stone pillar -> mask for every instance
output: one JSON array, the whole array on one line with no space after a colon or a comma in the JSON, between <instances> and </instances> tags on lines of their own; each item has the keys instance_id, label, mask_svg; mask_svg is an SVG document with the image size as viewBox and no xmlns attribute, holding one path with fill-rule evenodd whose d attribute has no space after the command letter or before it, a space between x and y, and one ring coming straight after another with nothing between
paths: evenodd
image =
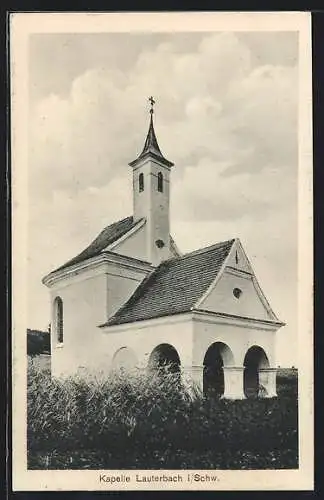
<instances>
[{"instance_id":1,"label":"stone pillar","mask_svg":"<svg viewBox=\"0 0 324 500\"><path fill-rule=\"evenodd\" d=\"M196 395L200 393L203 394L203 375L204 367L199 365L195 365L193 366L183 366L181 372L182 377L182 382L188 391L192 396Z\"/></svg>"},{"instance_id":2,"label":"stone pillar","mask_svg":"<svg viewBox=\"0 0 324 500\"><path fill-rule=\"evenodd\" d=\"M276 368L266 368L264 369L259 369L259 397L270 398L277 397L276 386L276 376L277 372Z\"/></svg>"},{"instance_id":3,"label":"stone pillar","mask_svg":"<svg viewBox=\"0 0 324 500\"><path fill-rule=\"evenodd\" d=\"M229 367L223 366L224 374L224 391L223 398L230 399L245 399L244 388L244 367Z\"/></svg>"}]
</instances>

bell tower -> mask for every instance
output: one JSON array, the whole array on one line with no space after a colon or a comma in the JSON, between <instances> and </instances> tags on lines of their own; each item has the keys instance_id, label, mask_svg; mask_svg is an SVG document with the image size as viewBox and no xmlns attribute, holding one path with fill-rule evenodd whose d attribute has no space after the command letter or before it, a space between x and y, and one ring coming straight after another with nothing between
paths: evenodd
<instances>
[{"instance_id":1,"label":"bell tower","mask_svg":"<svg viewBox=\"0 0 324 500\"><path fill-rule=\"evenodd\" d=\"M167 160L162 154L158 144L154 129L153 119L155 100L150 96L150 118L149 127L143 150L139 156L133 161L129 163L133 170L133 212L135 221L141 218L146 218L146 246L147 260L155 265L171 257L170 243L169 203L170 183L170 174L173 163Z\"/></svg>"}]
</instances>

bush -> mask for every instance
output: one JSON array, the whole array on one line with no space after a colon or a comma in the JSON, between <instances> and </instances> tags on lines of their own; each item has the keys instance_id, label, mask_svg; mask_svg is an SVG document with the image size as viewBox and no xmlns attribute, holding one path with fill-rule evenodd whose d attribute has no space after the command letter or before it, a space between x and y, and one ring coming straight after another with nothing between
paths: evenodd
<instances>
[{"instance_id":1,"label":"bush","mask_svg":"<svg viewBox=\"0 0 324 500\"><path fill-rule=\"evenodd\" d=\"M31 364L28 375L28 435L29 467L69 467L73 466L99 468L203 468L247 468L255 466L296 467L297 453L297 412L296 381L289 377L284 381L279 398L270 399L235 401L204 399L201 394L191 399L176 376L168 373L163 376L148 376L141 372L127 376L120 374L86 377L76 376L63 380L51 379L49 371L39 371ZM37 456L52 456L51 464L37 460Z\"/></svg>"}]
</instances>

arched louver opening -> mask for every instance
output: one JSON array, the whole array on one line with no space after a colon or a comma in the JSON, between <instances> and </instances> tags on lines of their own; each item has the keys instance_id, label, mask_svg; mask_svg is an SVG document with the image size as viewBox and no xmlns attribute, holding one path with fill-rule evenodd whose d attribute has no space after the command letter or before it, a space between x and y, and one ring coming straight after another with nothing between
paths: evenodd
<instances>
[{"instance_id":1,"label":"arched louver opening","mask_svg":"<svg viewBox=\"0 0 324 500\"><path fill-rule=\"evenodd\" d=\"M144 190L144 177L143 173L140 173L139 176L139 192L145 191Z\"/></svg>"},{"instance_id":2,"label":"arched louver opening","mask_svg":"<svg viewBox=\"0 0 324 500\"><path fill-rule=\"evenodd\" d=\"M158 190L159 192L163 192L163 175L160 171L158 174Z\"/></svg>"},{"instance_id":3,"label":"arched louver opening","mask_svg":"<svg viewBox=\"0 0 324 500\"><path fill-rule=\"evenodd\" d=\"M62 344L64 339L63 328L63 302L61 298L60 297L56 297L54 304L54 312L55 318L54 316L55 324L55 331L57 342L57 343Z\"/></svg>"}]
</instances>

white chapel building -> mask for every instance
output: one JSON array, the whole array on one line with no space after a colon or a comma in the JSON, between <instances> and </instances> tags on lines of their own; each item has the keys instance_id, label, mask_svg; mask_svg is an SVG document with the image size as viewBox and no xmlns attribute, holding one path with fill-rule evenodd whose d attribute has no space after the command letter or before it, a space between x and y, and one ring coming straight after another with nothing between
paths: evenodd
<instances>
[{"instance_id":1,"label":"white chapel building","mask_svg":"<svg viewBox=\"0 0 324 500\"><path fill-rule=\"evenodd\" d=\"M151 107L149 128L142 153L130 165L133 178L133 214L106 227L85 250L43 278L43 283L49 288L51 300L51 328L52 376L72 375L82 369L90 372L122 369L155 369L168 364L173 371L178 371L186 384L195 385L206 394L211 389L224 398L239 399L251 396L276 397L276 362L275 349L277 332L284 324L276 316L260 287L251 265L238 238L234 238L182 255L170 234L169 194L173 164L162 155L153 126L153 107Z\"/></svg>"}]
</instances>

